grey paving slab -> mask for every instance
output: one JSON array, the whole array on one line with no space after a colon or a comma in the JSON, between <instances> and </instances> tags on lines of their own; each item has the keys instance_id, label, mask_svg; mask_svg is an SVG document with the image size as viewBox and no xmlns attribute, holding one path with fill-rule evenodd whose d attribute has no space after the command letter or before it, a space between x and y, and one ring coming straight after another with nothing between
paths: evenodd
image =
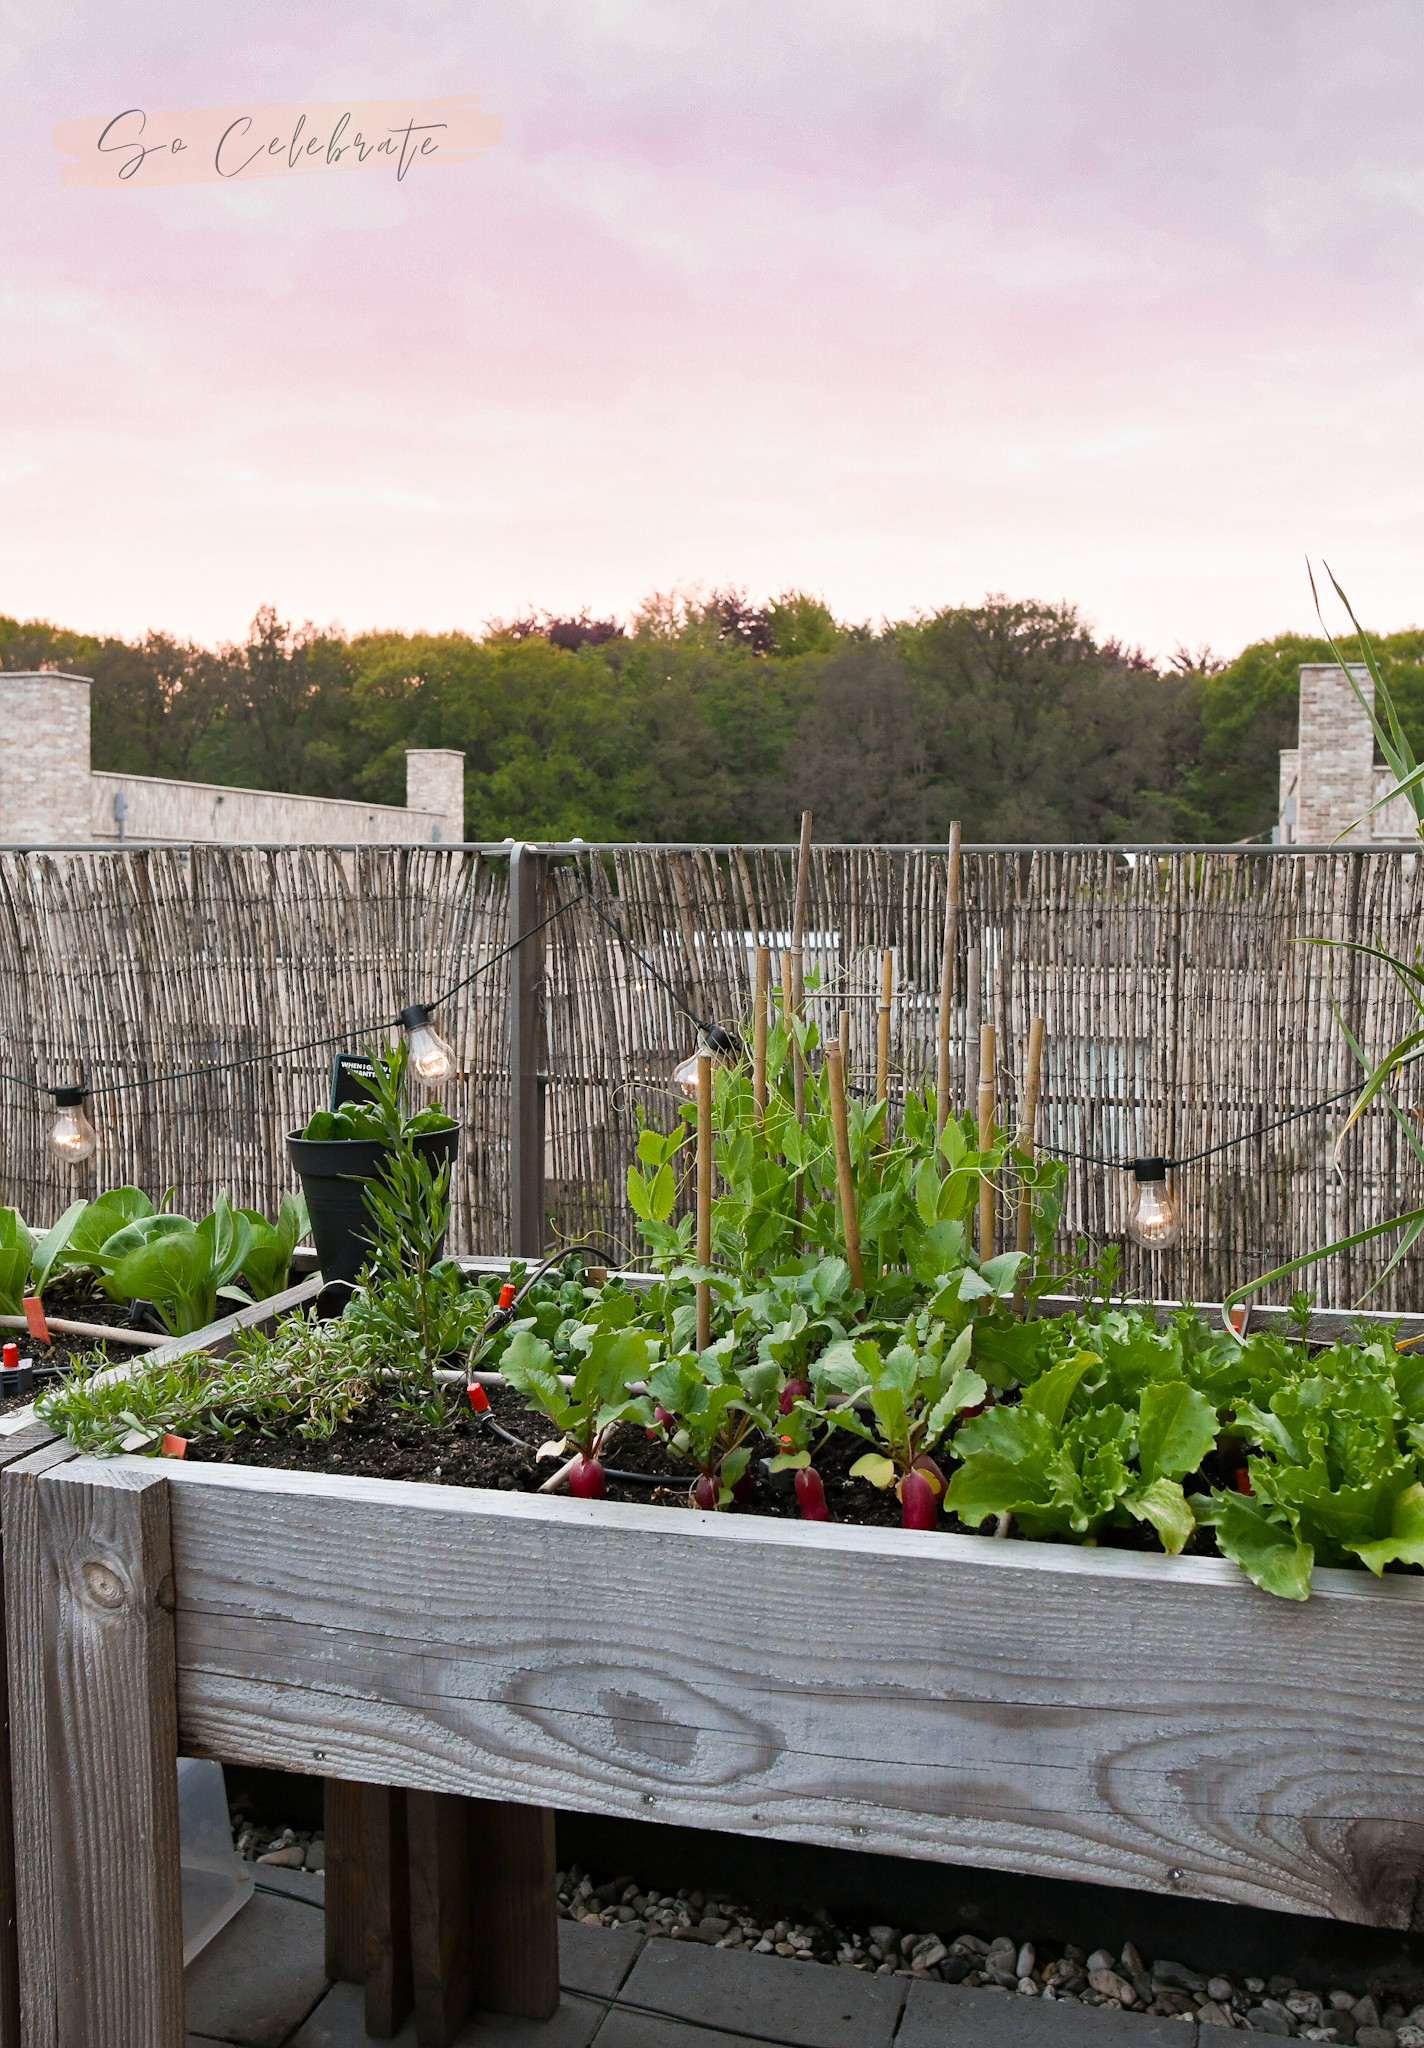
<instances>
[{"instance_id":1,"label":"grey paving slab","mask_svg":"<svg viewBox=\"0 0 1424 2048\"><path fill-rule=\"evenodd\" d=\"M321 1998L328 1984L324 1967L324 1915L297 1900L257 1893L185 1971L185 2013L188 2033L201 2040L239 2044L239 2048L280 2048Z\"/></svg>"},{"instance_id":2,"label":"grey paving slab","mask_svg":"<svg viewBox=\"0 0 1424 2048\"><path fill-rule=\"evenodd\" d=\"M310 1904L324 1908L324 1873L289 1870L280 1867L271 1866L253 1869L257 1891L274 1891L287 1896L303 1899Z\"/></svg>"},{"instance_id":3,"label":"grey paving slab","mask_svg":"<svg viewBox=\"0 0 1424 2048\"><path fill-rule=\"evenodd\" d=\"M911 1982L894 2048L1195 2048L1198 2030L1194 2022L1017 1996L1000 1991L943 1985L921 1980ZM1234 2037L1230 2030L1203 2029L1201 2042L1223 2040Z\"/></svg>"},{"instance_id":4,"label":"grey paving slab","mask_svg":"<svg viewBox=\"0 0 1424 2048\"><path fill-rule=\"evenodd\" d=\"M621 1928L609 1929L568 1921L559 1921L559 1957L561 1986L566 1990L609 1999L617 1993L633 1965L646 1937Z\"/></svg>"},{"instance_id":5,"label":"grey paving slab","mask_svg":"<svg viewBox=\"0 0 1424 2048\"><path fill-rule=\"evenodd\" d=\"M686 2025L659 2017L628 2012L620 2008L610 2011L595 2039L594 2048L761 2048L765 2037L733 2034L703 2026Z\"/></svg>"},{"instance_id":6,"label":"grey paving slab","mask_svg":"<svg viewBox=\"0 0 1424 2048\"><path fill-rule=\"evenodd\" d=\"M458 2034L456 2048L590 2048L607 2009L603 2003L565 1992L557 2012L547 2023L494 2015L476 2015ZM364 1994L361 1987L338 1983L289 2043L289 2048L370 2048L364 2027ZM393 2048L415 2048L416 2034L412 2018L394 2039Z\"/></svg>"},{"instance_id":7,"label":"grey paving slab","mask_svg":"<svg viewBox=\"0 0 1424 2048\"><path fill-rule=\"evenodd\" d=\"M710 2037L699 2030L720 2027L731 2040L743 2035L796 2048L889 2048L904 1999L906 1979L878 1977L848 1969L654 1939L643 1948L619 1995L620 2006L696 2023L704 2045ZM618 2041L617 2031L609 2035L610 2020L598 2036L600 2046Z\"/></svg>"}]
</instances>

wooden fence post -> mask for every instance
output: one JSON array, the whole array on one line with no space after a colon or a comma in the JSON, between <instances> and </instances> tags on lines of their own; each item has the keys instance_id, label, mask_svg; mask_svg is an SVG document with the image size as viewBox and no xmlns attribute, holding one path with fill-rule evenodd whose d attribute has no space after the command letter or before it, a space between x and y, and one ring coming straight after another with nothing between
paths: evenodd
<instances>
[{"instance_id":1,"label":"wooden fence post","mask_svg":"<svg viewBox=\"0 0 1424 2048\"><path fill-rule=\"evenodd\" d=\"M544 1253L546 1232L544 1172L545 1135L544 1096L547 1063L543 992L545 933L532 931L544 914L547 857L530 844L516 844L510 852L509 944L517 947L510 964L510 1250L515 1257L538 1258Z\"/></svg>"},{"instance_id":2,"label":"wooden fence post","mask_svg":"<svg viewBox=\"0 0 1424 2048\"><path fill-rule=\"evenodd\" d=\"M72 1457L58 1444L12 1467L4 1474L6 1615L10 1671L23 2038L27 2048L184 2048L183 1950L177 1780L176 1663L167 1476L160 1470Z\"/></svg>"}]
</instances>

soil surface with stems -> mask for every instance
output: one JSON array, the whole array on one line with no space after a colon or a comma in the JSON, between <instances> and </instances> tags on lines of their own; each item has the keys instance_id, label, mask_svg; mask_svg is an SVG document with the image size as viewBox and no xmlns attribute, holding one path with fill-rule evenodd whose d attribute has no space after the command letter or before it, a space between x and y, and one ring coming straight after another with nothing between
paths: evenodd
<instances>
[{"instance_id":1,"label":"soil surface with stems","mask_svg":"<svg viewBox=\"0 0 1424 2048\"><path fill-rule=\"evenodd\" d=\"M536 1492L563 1461L535 1455L555 1434L548 1420L528 1407L513 1387L495 1385L485 1389L490 1405L485 1418L473 1414L459 1388L445 1390L447 1421L441 1427L392 1395L376 1395L326 1439L306 1439L290 1428L271 1432L243 1428L229 1438L213 1434L189 1438L188 1459L522 1492ZM624 1424L603 1450L608 1500L687 1508L695 1470L636 1425ZM814 1455L831 1520L860 1526L900 1527L901 1507L893 1488L882 1492L863 1479L850 1477L850 1468L871 1446L848 1431L835 1431ZM753 1441L750 1496L732 1503L726 1512L800 1519L792 1474L768 1475L761 1464L779 1448L758 1435ZM1102 1532L1102 1546L1149 1551L1158 1549L1155 1538L1136 1525ZM1217 1555L1213 1530L1203 1528L1187 1543L1188 1555ZM941 1532L976 1534L951 1515L940 1516ZM495 1426L521 1441L508 1442Z\"/></svg>"}]
</instances>

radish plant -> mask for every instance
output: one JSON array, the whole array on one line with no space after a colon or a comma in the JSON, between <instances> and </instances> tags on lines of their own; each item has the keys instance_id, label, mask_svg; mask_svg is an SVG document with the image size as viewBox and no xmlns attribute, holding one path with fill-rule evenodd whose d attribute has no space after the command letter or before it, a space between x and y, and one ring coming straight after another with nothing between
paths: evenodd
<instances>
[{"instance_id":1,"label":"radish plant","mask_svg":"<svg viewBox=\"0 0 1424 2048\"><path fill-rule=\"evenodd\" d=\"M573 1456L569 1490L578 1497L603 1498L605 1489L601 1452L612 1431L623 1421L647 1420L647 1402L629 1393L629 1383L645 1380L659 1343L647 1330L631 1326L636 1306L629 1295L614 1292L593 1305L586 1320L573 1331L569 1360L574 1385L564 1387L551 1346L527 1327L517 1327L500 1363L505 1378L524 1395L530 1406L546 1416L559 1434L539 1449L538 1457Z\"/></svg>"},{"instance_id":2,"label":"radish plant","mask_svg":"<svg viewBox=\"0 0 1424 2048\"><path fill-rule=\"evenodd\" d=\"M851 1474L883 1490L896 1486L906 1527L933 1528L946 1481L933 1454L959 1415L984 1403L988 1390L986 1380L968 1365L974 1333L968 1325L949 1343L942 1325L933 1325L919 1347L909 1333L886 1356L874 1340L863 1338L836 1345L818 1362L818 1388L835 1388L847 1398L828 1412L833 1423L875 1446L852 1465Z\"/></svg>"},{"instance_id":3,"label":"radish plant","mask_svg":"<svg viewBox=\"0 0 1424 2048\"><path fill-rule=\"evenodd\" d=\"M753 1446L748 1440L765 1421L756 1404L772 1400L779 1377L775 1365L753 1365L737 1373L727 1364L737 1341L728 1335L697 1358L691 1351L673 1355L648 1374L644 1420L665 1439L669 1448L696 1469L689 1496L696 1508L719 1510L751 1490L748 1472Z\"/></svg>"}]
</instances>

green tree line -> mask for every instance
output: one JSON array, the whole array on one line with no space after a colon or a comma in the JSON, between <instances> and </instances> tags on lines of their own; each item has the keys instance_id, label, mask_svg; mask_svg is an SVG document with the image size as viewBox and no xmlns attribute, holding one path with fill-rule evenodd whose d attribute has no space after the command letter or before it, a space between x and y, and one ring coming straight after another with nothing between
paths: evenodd
<instances>
[{"instance_id":1,"label":"green tree line","mask_svg":"<svg viewBox=\"0 0 1424 2048\"><path fill-rule=\"evenodd\" d=\"M629 622L545 616L491 624L480 634L345 633L289 624L260 609L244 643L208 649L154 630L133 642L0 617L0 669L59 667L93 678L93 766L238 786L403 803L406 747L457 748L466 754L466 832L471 839L786 840L809 807L825 840L942 841L957 817L968 840L1240 840L1268 832L1277 815L1278 751L1295 743L1299 663L1330 658L1326 642L1289 634L1251 644L1228 663L1181 651L1165 665L1090 632L1071 606L992 599L874 628L847 625L800 591L756 607L734 592L650 598ZM1424 632L1404 631L1375 642L1414 746L1424 753Z\"/></svg>"}]
</instances>

